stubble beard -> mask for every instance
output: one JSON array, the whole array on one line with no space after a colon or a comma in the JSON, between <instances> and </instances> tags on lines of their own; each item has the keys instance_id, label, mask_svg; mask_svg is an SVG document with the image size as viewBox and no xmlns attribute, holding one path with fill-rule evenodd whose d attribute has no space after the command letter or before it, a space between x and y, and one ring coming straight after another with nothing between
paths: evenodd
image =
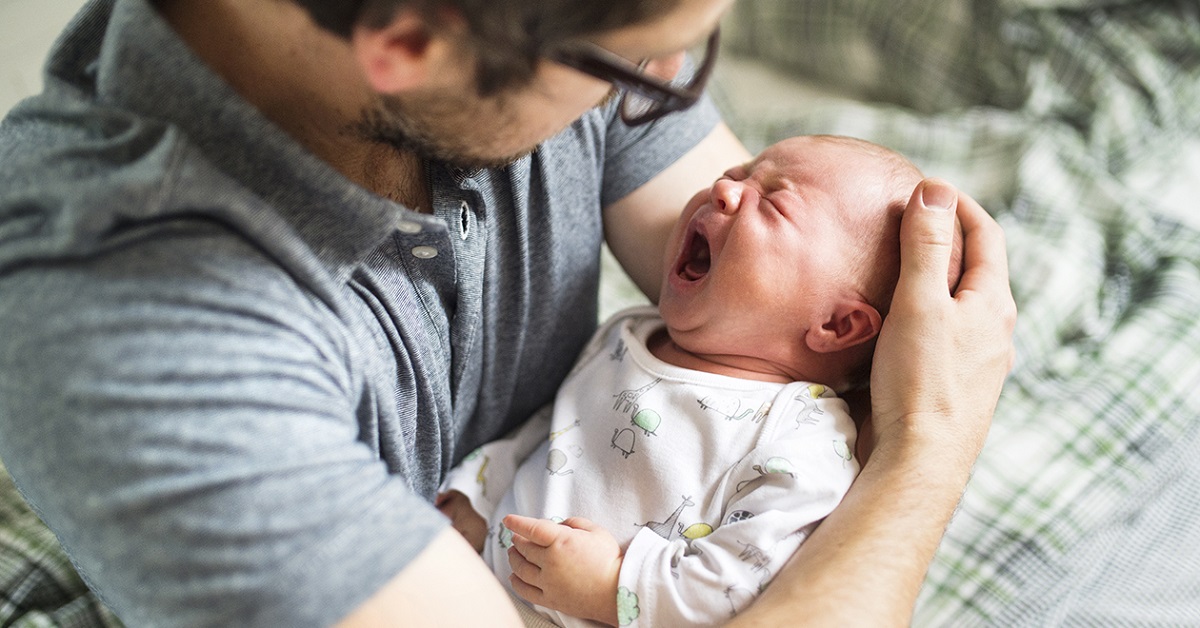
<instances>
[{"instance_id":1,"label":"stubble beard","mask_svg":"<svg viewBox=\"0 0 1200 628\"><path fill-rule=\"evenodd\" d=\"M461 134L443 138L435 130L439 128L461 128L462 124L493 124L503 128L503 122L493 122L462 116L464 103L430 102L423 115L415 115L415 110L394 97L380 95L373 104L364 108L357 121L351 125L350 131L360 139L392 148L398 152L412 154L426 161L436 161L467 170L505 167L530 154L536 146L498 157L476 154L477 147L468 145L468 141Z\"/></svg>"}]
</instances>

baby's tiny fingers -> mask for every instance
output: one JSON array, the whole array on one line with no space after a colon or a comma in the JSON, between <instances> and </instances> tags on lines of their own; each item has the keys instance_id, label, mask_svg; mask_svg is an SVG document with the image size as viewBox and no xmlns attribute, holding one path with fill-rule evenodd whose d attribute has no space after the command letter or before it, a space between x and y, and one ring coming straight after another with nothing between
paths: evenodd
<instances>
[{"instance_id":1,"label":"baby's tiny fingers","mask_svg":"<svg viewBox=\"0 0 1200 628\"><path fill-rule=\"evenodd\" d=\"M539 519L517 515L507 515L503 521L504 525L516 534L520 535L539 545L548 546L556 540L561 530L560 526L549 520Z\"/></svg>"},{"instance_id":2,"label":"baby's tiny fingers","mask_svg":"<svg viewBox=\"0 0 1200 628\"><path fill-rule=\"evenodd\" d=\"M533 603L541 603L543 596L542 590L524 581L514 574L509 577L510 584L513 590L522 598Z\"/></svg>"},{"instance_id":3,"label":"baby's tiny fingers","mask_svg":"<svg viewBox=\"0 0 1200 628\"><path fill-rule=\"evenodd\" d=\"M540 584L541 568L537 565L530 561L514 547L508 549L508 557L512 573L527 583L535 584Z\"/></svg>"},{"instance_id":4,"label":"baby's tiny fingers","mask_svg":"<svg viewBox=\"0 0 1200 628\"><path fill-rule=\"evenodd\" d=\"M512 538L513 547L509 549L510 553L515 550L527 561L539 566L544 564L547 549L519 535L514 535Z\"/></svg>"}]
</instances>

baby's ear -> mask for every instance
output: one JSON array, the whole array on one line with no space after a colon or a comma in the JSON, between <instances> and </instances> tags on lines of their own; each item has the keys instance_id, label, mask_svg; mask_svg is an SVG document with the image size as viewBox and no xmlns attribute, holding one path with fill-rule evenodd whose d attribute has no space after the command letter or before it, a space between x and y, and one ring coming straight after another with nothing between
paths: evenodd
<instances>
[{"instance_id":1,"label":"baby's ear","mask_svg":"<svg viewBox=\"0 0 1200 628\"><path fill-rule=\"evenodd\" d=\"M881 329L882 317L874 307L864 301L848 299L837 302L826 321L819 327L810 328L806 336L807 345L812 350L819 353L830 353L847 349L869 341L876 337Z\"/></svg>"}]
</instances>

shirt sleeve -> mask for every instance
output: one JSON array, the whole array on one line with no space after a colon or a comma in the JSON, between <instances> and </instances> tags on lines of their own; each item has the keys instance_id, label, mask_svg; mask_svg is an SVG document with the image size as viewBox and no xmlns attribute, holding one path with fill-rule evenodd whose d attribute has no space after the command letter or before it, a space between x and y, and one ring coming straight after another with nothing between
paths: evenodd
<instances>
[{"instance_id":1,"label":"shirt sleeve","mask_svg":"<svg viewBox=\"0 0 1200 628\"><path fill-rule=\"evenodd\" d=\"M344 617L399 573L449 523L360 439L358 419L363 387L347 366L347 341L336 332L336 318L267 261L230 267L228 259L253 259L259 254L235 238L188 235L129 248L94 259L43 265L0 275L0 328L10 334L0 346L0 454L25 496L60 539L87 583L128 625L328 625Z\"/></svg>"},{"instance_id":2,"label":"shirt sleeve","mask_svg":"<svg viewBox=\"0 0 1200 628\"><path fill-rule=\"evenodd\" d=\"M645 125L630 127L621 120L617 106L620 99L611 99L603 112L607 121L603 175L602 206L606 207L630 194L674 163L703 139L708 136L721 120L715 105L707 95L691 108L670 114Z\"/></svg>"},{"instance_id":3,"label":"shirt sleeve","mask_svg":"<svg viewBox=\"0 0 1200 628\"><path fill-rule=\"evenodd\" d=\"M647 527L637 533L625 553L619 579L618 612L622 625L657 626L710 625L726 621L756 598L816 526L838 505L858 472L858 463L847 453L854 450L855 429L842 401L834 398L800 399L804 387L789 387L780 396L791 395L783 404L778 398L773 409L775 437L755 449L726 474L723 489L725 507L719 524L714 530L688 530L669 540Z\"/></svg>"}]
</instances>

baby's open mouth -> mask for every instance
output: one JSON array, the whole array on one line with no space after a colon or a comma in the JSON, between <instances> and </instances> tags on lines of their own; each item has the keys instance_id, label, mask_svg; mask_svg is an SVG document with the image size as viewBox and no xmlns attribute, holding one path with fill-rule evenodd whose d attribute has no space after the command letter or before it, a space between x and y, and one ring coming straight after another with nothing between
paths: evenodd
<instances>
[{"instance_id":1,"label":"baby's open mouth","mask_svg":"<svg viewBox=\"0 0 1200 628\"><path fill-rule=\"evenodd\" d=\"M711 254L707 238L697 231L693 231L677 267L677 275L688 281L695 281L701 279L709 272L711 261Z\"/></svg>"}]
</instances>

